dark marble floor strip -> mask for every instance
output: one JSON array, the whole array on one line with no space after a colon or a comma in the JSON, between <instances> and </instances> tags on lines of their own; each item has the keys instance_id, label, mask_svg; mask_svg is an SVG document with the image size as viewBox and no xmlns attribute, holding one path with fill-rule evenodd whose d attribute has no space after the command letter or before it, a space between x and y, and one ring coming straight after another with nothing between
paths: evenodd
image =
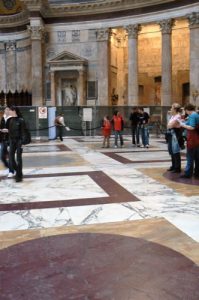
<instances>
[{"instance_id":1,"label":"dark marble floor strip","mask_svg":"<svg viewBox=\"0 0 199 300\"><path fill-rule=\"evenodd\" d=\"M169 159L151 160L152 159L144 160L136 160L134 161L127 158L125 158L119 155L121 153L128 153L126 152L116 152L118 153L112 152L103 152L103 154L121 163L125 164L140 163L140 164L143 163L155 163L164 162L168 162L172 161ZM142 151L136 151L140 153ZM182 158L182 162L184 159L185 158ZM131 152L134 153L134 151ZM142 152L147 152L145 151L144 151Z\"/></svg>"},{"instance_id":2,"label":"dark marble floor strip","mask_svg":"<svg viewBox=\"0 0 199 300\"><path fill-rule=\"evenodd\" d=\"M93 205L103 204L139 201L139 199L135 196L129 192L103 172L99 171L93 171L91 172L65 173L48 174L44 174L30 175L24 176L24 180L27 178L42 178L51 177L68 176L87 175L91 177L93 181L97 183L109 196L109 197L90 198L86 198L69 200L64 200L44 201L40 202L20 203L0 204L0 211L24 210L35 209L49 208L64 207L78 206Z\"/></svg>"}]
</instances>

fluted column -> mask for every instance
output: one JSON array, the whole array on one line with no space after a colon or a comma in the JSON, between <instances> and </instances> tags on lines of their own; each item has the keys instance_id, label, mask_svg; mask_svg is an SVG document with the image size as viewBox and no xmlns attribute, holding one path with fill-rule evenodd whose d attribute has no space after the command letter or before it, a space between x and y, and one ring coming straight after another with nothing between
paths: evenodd
<instances>
[{"instance_id":1,"label":"fluted column","mask_svg":"<svg viewBox=\"0 0 199 300\"><path fill-rule=\"evenodd\" d=\"M55 72L53 71L52 70L50 74L51 78L51 104L52 106L56 106L56 100L55 85Z\"/></svg>"},{"instance_id":2,"label":"fluted column","mask_svg":"<svg viewBox=\"0 0 199 300\"><path fill-rule=\"evenodd\" d=\"M32 54L32 105L38 106L42 106L44 103L44 98L43 77L43 72L42 51L42 40L44 29L45 28L41 25L31 25L33 26L28 26L28 29L30 33L31 39L31 43L32 51L31 56Z\"/></svg>"},{"instance_id":3,"label":"fluted column","mask_svg":"<svg viewBox=\"0 0 199 300\"><path fill-rule=\"evenodd\" d=\"M161 29L162 35L162 84L161 105L163 106L170 106L172 102L172 47L171 38L172 28L175 22L171 19L167 19L169 20L164 20L159 23Z\"/></svg>"},{"instance_id":4,"label":"fluted column","mask_svg":"<svg viewBox=\"0 0 199 300\"><path fill-rule=\"evenodd\" d=\"M128 35L128 105L133 106L138 105L139 103L139 99L138 78L138 33L141 29L141 27L138 23L134 25L130 25L126 27L126 28Z\"/></svg>"},{"instance_id":5,"label":"fluted column","mask_svg":"<svg viewBox=\"0 0 199 300\"><path fill-rule=\"evenodd\" d=\"M188 16L190 32L190 102L191 102L195 105L199 106L199 13L193 13Z\"/></svg>"},{"instance_id":6,"label":"fluted column","mask_svg":"<svg viewBox=\"0 0 199 300\"><path fill-rule=\"evenodd\" d=\"M107 106L109 102L109 97L110 93L109 88L109 41L109 33L110 33L108 28L105 28L97 30L98 51L98 69L97 73L98 81L98 104L101 106Z\"/></svg>"}]
</instances>

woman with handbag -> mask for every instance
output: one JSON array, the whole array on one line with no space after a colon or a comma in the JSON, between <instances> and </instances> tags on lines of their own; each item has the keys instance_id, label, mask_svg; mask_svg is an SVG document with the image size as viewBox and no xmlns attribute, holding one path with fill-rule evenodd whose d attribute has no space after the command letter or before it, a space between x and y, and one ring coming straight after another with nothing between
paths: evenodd
<instances>
[{"instance_id":1,"label":"woman with handbag","mask_svg":"<svg viewBox=\"0 0 199 300\"><path fill-rule=\"evenodd\" d=\"M167 131L168 151L171 157L171 167L167 170L176 173L180 173L181 171L181 156L180 151L182 146L181 143L183 143L182 131L180 127L179 121L181 120L181 107L178 103L174 103L171 108L171 116L168 122L167 129Z\"/></svg>"}]
</instances>

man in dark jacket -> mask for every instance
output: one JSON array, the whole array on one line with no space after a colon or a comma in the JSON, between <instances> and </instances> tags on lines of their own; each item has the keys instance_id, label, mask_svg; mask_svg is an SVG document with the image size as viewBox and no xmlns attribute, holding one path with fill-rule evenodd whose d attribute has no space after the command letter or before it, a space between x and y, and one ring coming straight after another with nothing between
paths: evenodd
<instances>
[{"instance_id":1,"label":"man in dark jacket","mask_svg":"<svg viewBox=\"0 0 199 300\"><path fill-rule=\"evenodd\" d=\"M14 171L11 167L9 163L8 157L9 157L8 149L9 143L9 135L8 133L9 125L11 118L11 112L10 107L6 106L4 110L4 114L2 118L0 123L1 139L1 160L3 163L6 169L7 176L9 177L13 177L14 175Z\"/></svg>"},{"instance_id":2,"label":"man in dark jacket","mask_svg":"<svg viewBox=\"0 0 199 300\"><path fill-rule=\"evenodd\" d=\"M15 170L16 174L15 178L16 182L20 182L23 180L22 165L22 151L23 151L22 147L23 139L25 135L25 127L26 129L25 123L19 110L18 107L14 106L10 108L12 112L11 117L12 115L12 117L9 124L9 130L8 128L9 134L9 146L10 144L9 159L10 167L14 170Z\"/></svg>"},{"instance_id":3,"label":"man in dark jacket","mask_svg":"<svg viewBox=\"0 0 199 300\"><path fill-rule=\"evenodd\" d=\"M139 116L138 108L137 107L133 107L129 119L131 122L132 138L132 142L133 146L139 146L139 132L138 128Z\"/></svg>"}]
</instances>

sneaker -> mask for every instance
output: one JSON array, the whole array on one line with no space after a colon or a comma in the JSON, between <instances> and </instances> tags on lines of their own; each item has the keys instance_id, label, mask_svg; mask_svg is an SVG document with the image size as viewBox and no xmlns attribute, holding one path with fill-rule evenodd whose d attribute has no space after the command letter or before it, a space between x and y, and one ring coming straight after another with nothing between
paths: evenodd
<instances>
[{"instance_id":1,"label":"sneaker","mask_svg":"<svg viewBox=\"0 0 199 300\"><path fill-rule=\"evenodd\" d=\"M7 178L13 178L15 176L14 173L9 172L7 176Z\"/></svg>"},{"instance_id":2,"label":"sneaker","mask_svg":"<svg viewBox=\"0 0 199 300\"><path fill-rule=\"evenodd\" d=\"M144 147L149 148L149 145L148 144Z\"/></svg>"},{"instance_id":3,"label":"sneaker","mask_svg":"<svg viewBox=\"0 0 199 300\"><path fill-rule=\"evenodd\" d=\"M116 146L115 144L114 148L118 148L117 144Z\"/></svg>"},{"instance_id":4,"label":"sneaker","mask_svg":"<svg viewBox=\"0 0 199 300\"><path fill-rule=\"evenodd\" d=\"M140 148L144 148L144 145L141 145Z\"/></svg>"}]
</instances>

